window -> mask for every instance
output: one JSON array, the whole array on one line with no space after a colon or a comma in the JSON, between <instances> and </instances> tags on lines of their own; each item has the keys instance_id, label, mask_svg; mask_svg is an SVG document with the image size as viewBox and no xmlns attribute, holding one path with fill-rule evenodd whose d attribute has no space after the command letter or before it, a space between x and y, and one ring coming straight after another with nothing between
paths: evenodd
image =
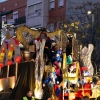
<instances>
[{"instance_id":1,"label":"window","mask_svg":"<svg viewBox=\"0 0 100 100\"><path fill-rule=\"evenodd\" d=\"M7 19L7 24L14 24L14 19Z\"/></svg>"},{"instance_id":2,"label":"window","mask_svg":"<svg viewBox=\"0 0 100 100\"><path fill-rule=\"evenodd\" d=\"M35 4L28 7L28 18L30 18L36 16L40 16L41 15L42 3L41 2L36 4Z\"/></svg>"},{"instance_id":3,"label":"window","mask_svg":"<svg viewBox=\"0 0 100 100\"><path fill-rule=\"evenodd\" d=\"M15 7L16 6L19 4L15 3Z\"/></svg>"},{"instance_id":4,"label":"window","mask_svg":"<svg viewBox=\"0 0 100 100\"><path fill-rule=\"evenodd\" d=\"M6 22L6 15L5 15L3 16L2 17L2 21Z\"/></svg>"},{"instance_id":5,"label":"window","mask_svg":"<svg viewBox=\"0 0 100 100\"><path fill-rule=\"evenodd\" d=\"M50 9L54 9L55 7L55 0L50 0L50 6L49 4L50 8Z\"/></svg>"},{"instance_id":6,"label":"window","mask_svg":"<svg viewBox=\"0 0 100 100\"><path fill-rule=\"evenodd\" d=\"M18 11L17 11L13 13L13 19L18 19Z\"/></svg>"},{"instance_id":7,"label":"window","mask_svg":"<svg viewBox=\"0 0 100 100\"><path fill-rule=\"evenodd\" d=\"M64 6L64 0L59 0L58 3L58 5L59 7Z\"/></svg>"},{"instance_id":8,"label":"window","mask_svg":"<svg viewBox=\"0 0 100 100\"><path fill-rule=\"evenodd\" d=\"M5 8L4 6L3 10L7 9Z\"/></svg>"}]
</instances>

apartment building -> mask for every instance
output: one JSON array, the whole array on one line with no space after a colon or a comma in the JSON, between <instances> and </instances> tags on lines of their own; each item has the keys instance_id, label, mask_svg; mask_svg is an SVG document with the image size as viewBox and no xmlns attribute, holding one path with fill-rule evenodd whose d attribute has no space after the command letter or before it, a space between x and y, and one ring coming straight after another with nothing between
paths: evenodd
<instances>
[{"instance_id":1,"label":"apartment building","mask_svg":"<svg viewBox=\"0 0 100 100\"><path fill-rule=\"evenodd\" d=\"M38 28L43 27L47 27L48 19L49 12L48 11L48 7L49 5L48 0L27 0L27 4L26 15L26 25L31 28Z\"/></svg>"},{"instance_id":2,"label":"apartment building","mask_svg":"<svg viewBox=\"0 0 100 100\"><path fill-rule=\"evenodd\" d=\"M32 28L46 27L47 28L51 31L52 31L58 26L63 23L62 22L64 19L65 21L66 16L65 18L66 14L66 0L33 0L35 1L31 0L27 0L27 12L26 16L27 14L26 21L26 25Z\"/></svg>"},{"instance_id":3,"label":"apartment building","mask_svg":"<svg viewBox=\"0 0 100 100\"><path fill-rule=\"evenodd\" d=\"M52 31L57 28L60 28L63 24L63 23L66 19L66 1L68 0L49 0L49 16L48 27L50 31Z\"/></svg>"},{"instance_id":4,"label":"apartment building","mask_svg":"<svg viewBox=\"0 0 100 100\"><path fill-rule=\"evenodd\" d=\"M26 0L21 0L23 1L19 0L3 0L1 1L0 2L0 26L2 26L2 21L4 21L4 23L11 24L12 24L16 27L19 25L27 23L26 22L25 14L26 10Z\"/></svg>"}]
</instances>

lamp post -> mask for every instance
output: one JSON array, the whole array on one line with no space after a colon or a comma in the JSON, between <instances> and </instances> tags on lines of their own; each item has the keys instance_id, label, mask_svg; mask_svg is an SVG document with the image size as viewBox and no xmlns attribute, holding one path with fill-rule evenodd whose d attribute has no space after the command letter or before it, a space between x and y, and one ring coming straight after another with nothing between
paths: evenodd
<instances>
[{"instance_id":1,"label":"lamp post","mask_svg":"<svg viewBox=\"0 0 100 100\"><path fill-rule=\"evenodd\" d=\"M94 14L92 12L92 36L94 33L93 32L94 20Z\"/></svg>"},{"instance_id":2,"label":"lamp post","mask_svg":"<svg viewBox=\"0 0 100 100\"><path fill-rule=\"evenodd\" d=\"M93 12L89 10L87 13L89 16L91 13L92 17L92 32L93 38L94 36L93 27L94 29L93 25L94 27L94 13ZM93 39L92 37L92 41L94 41L94 37Z\"/></svg>"}]
</instances>

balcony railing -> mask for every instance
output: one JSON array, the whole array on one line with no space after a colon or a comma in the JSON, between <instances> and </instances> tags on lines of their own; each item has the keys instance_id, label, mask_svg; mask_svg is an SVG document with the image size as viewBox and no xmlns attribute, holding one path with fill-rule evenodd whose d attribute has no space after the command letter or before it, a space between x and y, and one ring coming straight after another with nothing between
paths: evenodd
<instances>
[{"instance_id":1,"label":"balcony railing","mask_svg":"<svg viewBox=\"0 0 100 100\"><path fill-rule=\"evenodd\" d=\"M15 19L14 24L15 25L26 23L26 17L24 16L22 17L21 17L17 19Z\"/></svg>"}]
</instances>

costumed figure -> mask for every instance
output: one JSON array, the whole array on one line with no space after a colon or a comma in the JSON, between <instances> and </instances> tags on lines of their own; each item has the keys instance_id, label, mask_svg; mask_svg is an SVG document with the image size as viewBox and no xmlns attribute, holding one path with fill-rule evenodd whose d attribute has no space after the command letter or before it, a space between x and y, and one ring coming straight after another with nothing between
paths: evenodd
<instances>
[{"instance_id":1,"label":"costumed figure","mask_svg":"<svg viewBox=\"0 0 100 100\"><path fill-rule=\"evenodd\" d=\"M40 37L36 39L38 40L36 41L42 41L42 39L45 39L46 41L44 49L44 53L47 59L46 65L47 64L48 66L48 64L51 60L52 56L51 55L51 49L50 51L51 45L51 41L49 37L46 36L48 35L44 32L41 32Z\"/></svg>"},{"instance_id":2,"label":"costumed figure","mask_svg":"<svg viewBox=\"0 0 100 100\"><path fill-rule=\"evenodd\" d=\"M57 50L56 53L56 55L52 58L52 62L53 64L56 60L59 64L59 67L61 67L62 58L61 57L62 53L61 50Z\"/></svg>"},{"instance_id":3,"label":"costumed figure","mask_svg":"<svg viewBox=\"0 0 100 100\"><path fill-rule=\"evenodd\" d=\"M75 64L70 64L68 67L68 73L66 73L66 76L71 77L76 77L77 76L77 72L76 69L77 71L76 66ZM73 79L72 83L75 84L74 82L75 82Z\"/></svg>"},{"instance_id":4,"label":"costumed figure","mask_svg":"<svg viewBox=\"0 0 100 100\"><path fill-rule=\"evenodd\" d=\"M61 55L62 53L59 49L58 51L57 49L56 54L53 58L54 62L56 61L61 62L62 60Z\"/></svg>"},{"instance_id":5,"label":"costumed figure","mask_svg":"<svg viewBox=\"0 0 100 100\"><path fill-rule=\"evenodd\" d=\"M68 71L70 73L76 73L76 66L75 66L71 64L70 66L69 64Z\"/></svg>"},{"instance_id":6,"label":"costumed figure","mask_svg":"<svg viewBox=\"0 0 100 100\"><path fill-rule=\"evenodd\" d=\"M61 71L59 63L56 61L55 60L54 64L53 64L55 69L56 75L58 79L58 80L59 85L62 81L62 71Z\"/></svg>"},{"instance_id":7,"label":"costumed figure","mask_svg":"<svg viewBox=\"0 0 100 100\"><path fill-rule=\"evenodd\" d=\"M72 61L72 57L73 56L69 55L67 57L67 64L72 64L73 60Z\"/></svg>"},{"instance_id":8,"label":"costumed figure","mask_svg":"<svg viewBox=\"0 0 100 100\"><path fill-rule=\"evenodd\" d=\"M84 81L85 81L84 86L83 84L84 94L85 96L89 96L89 98L92 94L92 92L91 87L92 89L91 85L90 80L91 82L91 77L86 77Z\"/></svg>"},{"instance_id":9,"label":"costumed figure","mask_svg":"<svg viewBox=\"0 0 100 100\"><path fill-rule=\"evenodd\" d=\"M62 97L61 95L62 95L62 89L61 89L61 86L58 85L62 82L62 74L59 63L57 61L54 62L54 69L55 71L53 71L53 73L50 73L51 76L48 77L48 78L44 81L45 85L47 83L50 84L50 81L51 81L51 83L54 82L55 84L52 85L54 86L54 89L52 90L52 98L53 98L53 100L55 100L54 98L56 98L56 100L62 100L62 99L57 99L57 98L61 98ZM51 77L53 75L53 78ZM48 82L49 82L49 83ZM56 96L55 95L56 95Z\"/></svg>"},{"instance_id":10,"label":"costumed figure","mask_svg":"<svg viewBox=\"0 0 100 100\"><path fill-rule=\"evenodd\" d=\"M48 77L46 78L45 81L43 82L43 87L44 87L44 95L43 95L43 100L47 100L47 98L52 98L53 100L55 100L56 96L55 96L54 90L53 88L55 83L56 84L57 81L57 77L54 72L50 72ZM47 94L45 95L45 94ZM47 93L48 92L48 93ZM54 98L54 99L53 98Z\"/></svg>"},{"instance_id":11,"label":"costumed figure","mask_svg":"<svg viewBox=\"0 0 100 100\"><path fill-rule=\"evenodd\" d=\"M50 72L49 75L43 83L43 86L45 84L49 84L51 86L55 84L57 84L57 82L58 80L55 72Z\"/></svg>"}]
</instances>

